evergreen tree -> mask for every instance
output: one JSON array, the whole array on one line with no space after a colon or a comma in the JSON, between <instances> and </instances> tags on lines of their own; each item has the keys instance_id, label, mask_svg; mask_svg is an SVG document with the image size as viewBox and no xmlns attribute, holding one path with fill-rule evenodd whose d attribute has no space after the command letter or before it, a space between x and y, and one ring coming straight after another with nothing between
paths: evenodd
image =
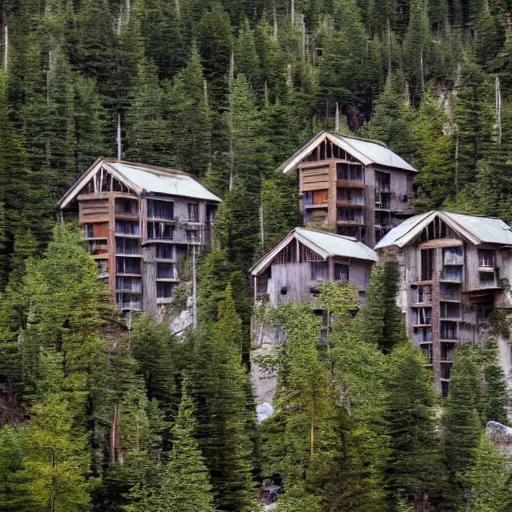
<instances>
[{"instance_id":1,"label":"evergreen tree","mask_svg":"<svg viewBox=\"0 0 512 512\"><path fill-rule=\"evenodd\" d=\"M505 512L511 504L510 476L510 469L508 463L508 457L500 452L489 439L482 435L476 452L475 465L468 475L468 482L470 486L470 496L471 510L475 512L485 512L490 511L501 512Z\"/></svg>"},{"instance_id":2,"label":"evergreen tree","mask_svg":"<svg viewBox=\"0 0 512 512\"><path fill-rule=\"evenodd\" d=\"M510 403L510 399L505 380L504 372L499 360L499 354L495 343L491 339L484 351L484 366L483 373L485 385L485 390L484 401L485 405L483 413L483 423L490 421L495 421L506 424L508 419L507 412Z\"/></svg>"},{"instance_id":3,"label":"evergreen tree","mask_svg":"<svg viewBox=\"0 0 512 512\"><path fill-rule=\"evenodd\" d=\"M395 347L389 357L389 367L385 381L385 387L387 394L387 407L385 418L388 423L388 433L390 437L390 454L387 464L387 486L396 499L402 499L415 504L423 503L425 507L439 502L443 492L444 476L442 457L436 432L435 412L434 408L435 402L431 372L425 368L423 359L418 349L412 346L410 342L403 342Z\"/></svg>"},{"instance_id":4,"label":"evergreen tree","mask_svg":"<svg viewBox=\"0 0 512 512\"><path fill-rule=\"evenodd\" d=\"M377 345L383 352L390 352L393 347L406 339L405 328L402 314L396 304L399 282L399 268L396 260L388 260L374 266L367 290L365 304L360 314L361 336L363 340Z\"/></svg>"},{"instance_id":5,"label":"evergreen tree","mask_svg":"<svg viewBox=\"0 0 512 512\"><path fill-rule=\"evenodd\" d=\"M263 89L263 85L261 78L260 60L256 48L254 34L250 27L248 19L246 19L241 26L238 37L235 43L235 67L237 72L246 76L255 91L261 93Z\"/></svg>"},{"instance_id":6,"label":"evergreen tree","mask_svg":"<svg viewBox=\"0 0 512 512\"><path fill-rule=\"evenodd\" d=\"M481 395L478 368L473 359L469 349L464 351L465 347L459 347L455 354L448 400L442 419L444 447L447 467L452 481L461 492L466 485L465 480L468 472L473 467L482 430L478 413L478 407ZM464 494L458 499L463 499Z\"/></svg>"},{"instance_id":7,"label":"evergreen tree","mask_svg":"<svg viewBox=\"0 0 512 512\"><path fill-rule=\"evenodd\" d=\"M194 416L195 412L195 404L188 391L189 385L188 379L185 375L182 385L182 396L176 422L172 429L173 439L173 446L169 460L164 470L161 484L146 495L137 506L127 508L131 511L144 510L151 512L213 512L214 509L208 472L197 441L195 438L197 426Z\"/></svg>"},{"instance_id":8,"label":"evergreen tree","mask_svg":"<svg viewBox=\"0 0 512 512\"><path fill-rule=\"evenodd\" d=\"M9 426L4 426L0 431L0 509L6 512L14 512L24 508L26 505L26 497L21 494L19 472L21 470L23 461L23 454L21 446L21 429Z\"/></svg>"},{"instance_id":9,"label":"evergreen tree","mask_svg":"<svg viewBox=\"0 0 512 512\"><path fill-rule=\"evenodd\" d=\"M241 361L240 348L232 344L232 340L226 338L224 332L234 332L239 322L235 315L229 314L234 324L228 327L228 317L219 316L219 322L208 328L203 325L192 381L194 385L194 395L198 404L198 437L211 477L216 506L221 510L232 511L245 511L251 508L253 488L252 479L252 450L250 439L254 421L252 411L249 415L247 403L248 375ZM226 312L226 303L219 309Z\"/></svg>"}]
</instances>

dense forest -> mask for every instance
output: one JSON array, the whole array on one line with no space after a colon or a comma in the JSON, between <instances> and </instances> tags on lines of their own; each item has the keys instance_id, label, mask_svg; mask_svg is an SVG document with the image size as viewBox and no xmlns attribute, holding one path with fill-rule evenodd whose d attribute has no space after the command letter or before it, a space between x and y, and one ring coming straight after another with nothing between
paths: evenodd
<instances>
[{"instance_id":1,"label":"dense forest","mask_svg":"<svg viewBox=\"0 0 512 512\"><path fill-rule=\"evenodd\" d=\"M295 304L264 314L287 332L286 341L266 364L280 370L274 416L257 425L249 374L251 299L247 270L259 255L300 222L295 180L277 174L276 167L322 128L381 141L421 170L415 181L415 211L439 208L496 216L512 221L512 2L503 0L0 0L0 511L25 512L194 512L259 510L254 497L265 479L280 483L284 491L275 509L281 512L421 512L444 511L504 512L512 509L511 464L482 433L489 419L506 423L508 399L494 343L458 349L448 399L437 397L422 354L408 342L400 311L395 304L398 268L392 260L375 266L363 309L354 317L358 293L349 285L324 285L315 300L339 319L323 343L318 344L318 320L308 304ZM82 242L78 226L57 222L57 199L98 156L121 156L126 160L179 168L193 175L223 199L215 221L215 249L202 255L199 264L199 327L178 340L149 316L141 315L128 327L113 307ZM496 317L495 336L508 329L507 318Z\"/></svg>"}]
</instances>

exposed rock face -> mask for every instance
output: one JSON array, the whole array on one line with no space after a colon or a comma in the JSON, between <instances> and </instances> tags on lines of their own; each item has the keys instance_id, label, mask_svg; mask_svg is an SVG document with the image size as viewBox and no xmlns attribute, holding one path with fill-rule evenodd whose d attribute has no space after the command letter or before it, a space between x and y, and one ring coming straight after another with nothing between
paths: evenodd
<instances>
[{"instance_id":1,"label":"exposed rock face","mask_svg":"<svg viewBox=\"0 0 512 512\"><path fill-rule=\"evenodd\" d=\"M172 333L179 337L183 335L186 329L192 327L193 323L193 297L189 296L187 299L186 309L180 312L179 314L171 315L169 319L169 328Z\"/></svg>"},{"instance_id":2,"label":"exposed rock face","mask_svg":"<svg viewBox=\"0 0 512 512\"><path fill-rule=\"evenodd\" d=\"M497 422L491 421L487 423L485 431L486 436L491 440L502 453L512 457L512 428Z\"/></svg>"},{"instance_id":3,"label":"exposed rock face","mask_svg":"<svg viewBox=\"0 0 512 512\"><path fill-rule=\"evenodd\" d=\"M251 378L255 396L256 403L259 405L266 403L272 405L277 385L277 372L275 369L269 370L261 364L261 360L272 356L276 349L276 347L282 343L284 335L283 331L280 329L266 327L260 321L253 321L252 330L252 343L253 349L251 352Z\"/></svg>"}]
</instances>

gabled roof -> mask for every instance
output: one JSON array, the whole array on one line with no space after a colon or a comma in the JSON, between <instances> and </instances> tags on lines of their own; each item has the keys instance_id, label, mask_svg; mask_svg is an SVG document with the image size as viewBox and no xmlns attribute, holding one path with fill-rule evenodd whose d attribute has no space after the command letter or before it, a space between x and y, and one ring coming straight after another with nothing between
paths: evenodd
<instances>
[{"instance_id":1,"label":"gabled roof","mask_svg":"<svg viewBox=\"0 0 512 512\"><path fill-rule=\"evenodd\" d=\"M503 245L512 245L512 228L500 219L439 211L433 211L426 213L411 217L387 233L377 245L375 250L390 246L404 247L412 241L427 226L437 217L441 219L452 229L468 240L477 245L484 243L498 244Z\"/></svg>"},{"instance_id":2,"label":"gabled roof","mask_svg":"<svg viewBox=\"0 0 512 512\"><path fill-rule=\"evenodd\" d=\"M101 168L112 174L128 188L138 195L145 193L187 197L206 201L221 202L220 198L208 190L193 177L181 171L137 163L128 162L106 158L100 158L83 174L79 177L63 196L59 202L59 206L63 208L79 194L83 188Z\"/></svg>"},{"instance_id":3,"label":"gabled roof","mask_svg":"<svg viewBox=\"0 0 512 512\"><path fill-rule=\"evenodd\" d=\"M258 275L265 271L275 258L292 240L296 239L325 260L329 257L334 256L364 260L373 262L377 262L377 256L374 251L354 238L340 235L300 228L295 228L261 258L250 270L251 274L254 276Z\"/></svg>"},{"instance_id":4,"label":"gabled roof","mask_svg":"<svg viewBox=\"0 0 512 512\"><path fill-rule=\"evenodd\" d=\"M299 163L305 158L319 145L325 140L329 140L334 144L349 154L364 165L374 164L414 172L419 171L383 144L375 141L371 141L344 136L338 134L333 132L321 131L279 167L283 173L288 174L295 170Z\"/></svg>"}]
</instances>

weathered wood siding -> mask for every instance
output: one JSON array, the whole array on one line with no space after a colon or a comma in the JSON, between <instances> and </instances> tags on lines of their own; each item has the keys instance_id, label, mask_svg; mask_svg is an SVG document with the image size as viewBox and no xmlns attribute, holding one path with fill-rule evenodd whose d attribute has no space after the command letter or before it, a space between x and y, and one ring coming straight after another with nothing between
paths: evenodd
<instances>
[{"instance_id":1,"label":"weathered wood siding","mask_svg":"<svg viewBox=\"0 0 512 512\"><path fill-rule=\"evenodd\" d=\"M276 307L281 303L288 303L309 300L311 297L310 287L311 275L311 267L308 261L303 263L287 263L285 264L275 263L271 265L271 277L268 281L268 290L271 306ZM280 293L284 287L288 288L286 294Z\"/></svg>"}]
</instances>

